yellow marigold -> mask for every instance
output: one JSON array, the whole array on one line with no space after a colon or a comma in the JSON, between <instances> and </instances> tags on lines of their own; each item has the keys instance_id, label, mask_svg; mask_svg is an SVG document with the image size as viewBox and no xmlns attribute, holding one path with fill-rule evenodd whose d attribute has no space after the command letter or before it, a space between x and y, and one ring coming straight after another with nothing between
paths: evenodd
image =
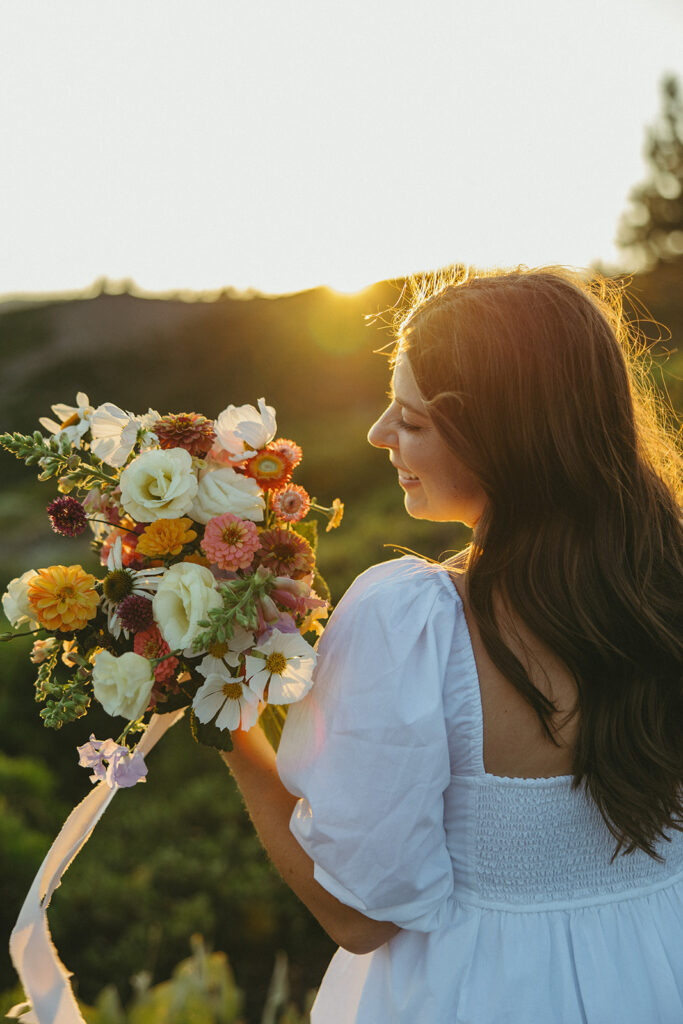
<instances>
[{"instance_id":1,"label":"yellow marigold","mask_svg":"<svg viewBox=\"0 0 683 1024\"><path fill-rule=\"evenodd\" d=\"M100 597L95 588L97 581L95 577L85 572L80 565L70 566L57 565L37 570L37 575L30 580L27 589L29 603L35 612L39 623L49 630L70 631L84 628L88 621L96 615Z\"/></svg>"},{"instance_id":2,"label":"yellow marigold","mask_svg":"<svg viewBox=\"0 0 683 1024\"><path fill-rule=\"evenodd\" d=\"M192 528L192 520L186 517L174 519L160 519L148 524L140 536L136 548L136 552L153 558L167 554L178 555L184 546L197 538L197 533Z\"/></svg>"},{"instance_id":3,"label":"yellow marigold","mask_svg":"<svg viewBox=\"0 0 683 1024\"><path fill-rule=\"evenodd\" d=\"M344 510L344 505L339 498L334 498L332 505L332 515L326 527L326 533L338 527L342 521Z\"/></svg>"},{"instance_id":4,"label":"yellow marigold","mask_svg":"<svg viewBox=\"0 0 683 1024\"><path fill-rule=\"evenodd\" d=\"M199 552L194 552L184 557L183 561L201 565L209 568L211 564L210 560Z\"/></svg>"}]
</instances>

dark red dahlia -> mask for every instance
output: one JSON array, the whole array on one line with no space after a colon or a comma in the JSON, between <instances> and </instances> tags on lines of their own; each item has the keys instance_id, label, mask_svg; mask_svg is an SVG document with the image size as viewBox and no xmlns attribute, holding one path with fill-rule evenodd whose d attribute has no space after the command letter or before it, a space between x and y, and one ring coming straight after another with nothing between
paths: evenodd
<instances>
[{"instance_id":1,"label":"dark red dahlia","mask_svg":"<svg viewBox=\"0 0 683 1024\"><path fill-rule=\"evenodd\" d=\"M58 497L47 506L47 511L53 531L62 535L73 537L80 535L87 526L87 517L81 502L72 497Z\"/></svg>"}]
</instances>

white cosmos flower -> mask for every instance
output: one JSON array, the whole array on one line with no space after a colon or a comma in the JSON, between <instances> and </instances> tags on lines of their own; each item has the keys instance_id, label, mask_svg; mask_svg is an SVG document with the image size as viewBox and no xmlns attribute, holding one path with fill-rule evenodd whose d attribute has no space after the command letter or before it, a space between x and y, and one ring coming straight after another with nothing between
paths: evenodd
<instances>
[{"instance_id":1,"label":"white cosmos flower","mask_svg":"<svg viewBox=\"0 0 683 1024\"><path fill-rule=\"evenodd\" d=\"M78 392L76 398L76 406L74 407L63 404L56 404L51 406L52 410L59 422L46 417L41 417L38 422L57 437L67 436L72 445L80 440L90 428L91 418L95 410L90 404L88 396L83 392Z\"/></svg>"},{"instance_id":2,"label":"white cosmos flower","mask_svg":"<svg viewBox=\"0 0 683 1024\"><path fill-rule=\"evenodd\" d=\"M110 573L115 572L124 573L128 578L130 589L128 593L152 599L166 570L165 566L136 570L122 565L122 538L118 535L108 555L107 568ZM127 640L130 634L122 626L117 610L121 599L117 601L107 598L105 593L102 599L101 606L107 615L109 632L118 640L122 631Z\"/></svg>"},{"instance_id":3,"label":"white cosmos flower","mask_svg":"<svg viewBox=\"0 0 683 1024\"><path fill-rule=\"evenodd\" d=\"M248 730L257 722L259 711L259 701L251 689L240 681L231 676L225 667L223 673L211 673L195 695L192 706L195 714L201 723L207 723L217 714L215 724L220 729L233 730L241 726L244 731Z\"/></svg>"},{"instance_id":4,"label":"white cosmos flower","mask_svg":"<svg viewBox=\"0 0 683 1024\"><path fill-rule=\"evenodd\" d=\"M274 438L276 430L275 408L265 405L265 398L258 398L258 410L252 405L235 406L231 404L220 414L214 424L217 440L223 449L240 460L250 458Z\"/></svg>"},{"instance_id":5,"label":"white cosmos flower","mask_svg":"<svg viewBox=\"0 0 683 1024\"><path fill-rule=\"evenodd\" d=\"M124 465L136 442L141 421L129 413L125 412L112 403L104 403L93 412L90 425L92 436L91 449L94 455L109 465L118 468Z\"/></svg>"},{"instance_id":6,"label":"white cosmos flower","mask_svg":"<svg viewBox=\"0 0 683 1024\"><path fill-rule=\"evenodd\" d=\"M232 636L228 643L216 643L211 645L201 663L197 667L197 671L204 676L223 672L228 667L237 668L239 664L240 654L254 645L254 634L235 622ZM192 650L184 652L187 656L198 656L200 652Z\"/></svg>"},{"instance_id":7,"label":"white cosmos flower","mask_svg":"<svg viewBox=\"0 0 683 1024\"><path fill-rule=\"evenodd\" d=\"M298 633L283 633L274 628L268 638L253 649L254 654L262 654L261 658L250 655L245 655L245 670L247 683L259 699L264 699L265 687L269 685L267 701L272 704L288 704L298 701L304 697L312 685L312 674L317 658L316 650Z\"/></svg>"}]
</instances>

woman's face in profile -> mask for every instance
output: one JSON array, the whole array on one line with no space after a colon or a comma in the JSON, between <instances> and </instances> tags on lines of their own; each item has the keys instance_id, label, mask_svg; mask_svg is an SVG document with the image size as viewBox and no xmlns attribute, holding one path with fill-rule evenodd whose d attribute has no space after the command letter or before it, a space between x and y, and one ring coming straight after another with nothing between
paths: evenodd
<instances>
[{"instance_id":1,"label":"woman's face in profile","mask_svg":"<svg viewBox=\"0 0 683 1024\"><path fill-rule=\"evenodd\" d=\"M460 521L471 527L478 521L485 504L484 492L474 476L448 447L432 423L420 394L408 359L405 354L400 354L395 365L390 393L391 403L369 431L368 440L374 447L387 448L391 462L398 472L398 481L405 493L405 507L411 517L435 521Z\"/></svg>"}]
</instances>

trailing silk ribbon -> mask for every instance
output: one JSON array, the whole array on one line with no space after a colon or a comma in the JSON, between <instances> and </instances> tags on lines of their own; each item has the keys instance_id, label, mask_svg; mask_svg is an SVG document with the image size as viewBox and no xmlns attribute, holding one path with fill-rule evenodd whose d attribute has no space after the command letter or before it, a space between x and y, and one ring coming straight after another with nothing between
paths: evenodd
<instances>
[{"instance_id":1,"label":"trailing silk ribbon","mask_svg":"<svg viewBox=\"0 0 683 1024\"><path fill-rule=\"evenodd\" d=\"M7 1015L20 1020L22 1024L85 1024L69 982L71 974L60 960L51 938L47 920L47 907L66 870L88 840L96 825L117 791L118 786L110 787L104 779L73 809L41 865L23 905L10 939L10 952L12 960L29 1002L17 1005ZM145 757L170 727L182 717L185 708L172 713L153 716L145 733L136 748Z\"/></svg>"}]
</instances>

